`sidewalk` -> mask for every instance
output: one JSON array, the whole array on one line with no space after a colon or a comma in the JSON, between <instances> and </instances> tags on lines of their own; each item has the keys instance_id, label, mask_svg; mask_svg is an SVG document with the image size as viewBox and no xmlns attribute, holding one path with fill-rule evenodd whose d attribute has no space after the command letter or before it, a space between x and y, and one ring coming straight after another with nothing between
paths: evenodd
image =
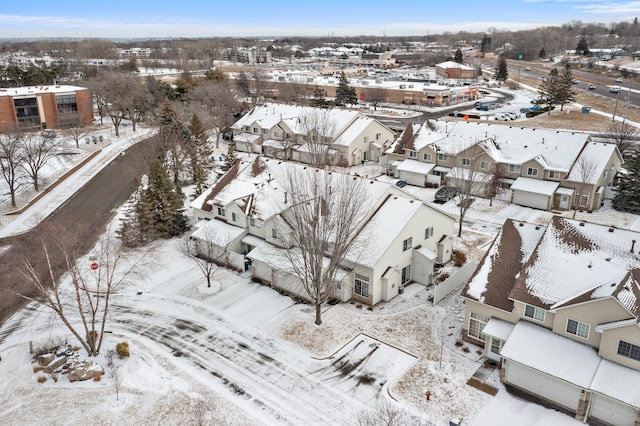
<instances>
[{"instance_id":1,"label":"sidewalk","mask_svg":"<svg viewBox=\"0 0 640 426\"><path fill-rule=\"evenodd\" d=\"M29 201L19 206L19 210L7 211L0 217L0 238L11 236L29 231L52 213L68 199L81 187L115 158L128 148L138 142L151 136L155 133L155 129L151 129L138 127L137 131L118 138L111 136L109 143L93 153L87 155L88 158L80 162L71 172L64 173L61 177L47 186L44 191L37 194Z\"/></svg>"}]
</instances>

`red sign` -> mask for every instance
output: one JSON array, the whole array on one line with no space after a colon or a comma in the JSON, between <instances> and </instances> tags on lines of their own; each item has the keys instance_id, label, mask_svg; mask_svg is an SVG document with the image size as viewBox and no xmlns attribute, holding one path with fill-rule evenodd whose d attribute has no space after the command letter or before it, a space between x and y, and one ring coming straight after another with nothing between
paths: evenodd
<instances>
[{"instance_id":1,"label":"red sign","mask_svg":"<svg viewBox=\"0 0 640 426\"><path fill-rule=\"evenodd\" d=\"M98 263L94 262L93 264L92 262L90 266L91 270L97 270L99 266Z\"/></svg>"}]
</instances>

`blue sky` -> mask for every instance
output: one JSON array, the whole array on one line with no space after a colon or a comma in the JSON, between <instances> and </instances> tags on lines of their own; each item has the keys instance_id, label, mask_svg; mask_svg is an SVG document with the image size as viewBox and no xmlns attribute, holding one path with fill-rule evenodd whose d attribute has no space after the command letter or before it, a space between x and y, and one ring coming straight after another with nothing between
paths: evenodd
<instances>
[{"instance_id":1,"label":"blue sky","mask_svg":"<svg viewBox=\"0 0 640 426\"><path fill-rule=\"evenodd\" d=\"M566 0L456 0L452 1L412 0L393 1L385 0L260 0L195 0L109 0L104 2L68 0L4 0L0 12L0 38L15 37L171 37L266 36L302 35L319 36L332 34L336 36L367 35L421 35L465 30L472 31L486 31L491 28L512 30L562 24L574 20L606 23L625 20L630 21L636 16L640 16L640 1Z\"/></svg>"}]
</instances>

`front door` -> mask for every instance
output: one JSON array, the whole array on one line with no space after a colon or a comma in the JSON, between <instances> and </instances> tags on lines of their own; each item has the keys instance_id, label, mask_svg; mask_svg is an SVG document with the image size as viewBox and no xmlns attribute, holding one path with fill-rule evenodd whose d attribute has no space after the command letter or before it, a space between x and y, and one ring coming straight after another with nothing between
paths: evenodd
<instances>
[{"instance_id":1,"label":"front door","mask_svg":"<svg viewBox=\"0 0 640 426\"><path fill-rule=\"evenodd\" d=\"M559 207L562 209L568 209L569 207L569 196L565 194L561 194L560 198L560 202Z\"/></svg>"}]
</instances>

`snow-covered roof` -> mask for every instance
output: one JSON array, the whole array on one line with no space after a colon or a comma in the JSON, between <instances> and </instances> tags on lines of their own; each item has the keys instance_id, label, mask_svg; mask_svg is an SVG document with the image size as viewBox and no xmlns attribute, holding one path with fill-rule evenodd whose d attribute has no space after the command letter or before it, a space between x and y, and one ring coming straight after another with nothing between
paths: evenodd
<instances>
[{"instance_id":1,"label":"snow-covered roof","mask_svg":"<svg viewBox=\"0 0 640 426\"><path fill-rule=\"evenodd\" d=\"M567 178L568 181L577 182L582 182L590 184L596 184L605 171L610 166L609 162L614 154L619 154L616 144L591 142L586 145L573 166Z\"/></svg>"},{"instance_id":2,"label":"snow-covered roof","mask_svg":"<svg viewBox=\"0 0 640 426\"><path fill-rule=\"evenodd\" d=\"M601 359L595 349L589 346L564 337L554 333L550 330L533 324L527 321L519 321L514 327L509 337L500 352L501 356L510 360L576 385L588 390L598 369Z\"/></svg>"},{"instance_id":3,"label":"snow-covered roof","mask_svg":"<svg viewBox=\"0 0 640 426\"><path fill-rule=\"evenodd\" d=\"M423 174L429 174L436 164L430 163L426 163L414 160L408 159L403 161L398 164L396 168L398 171L402 171L418 173Z\"/></svg>"},{"instance_id":4,"label":"snow-covered roof","mask_svg":"<svg viewBox=\"0 0 640 426\"><path fill-rule=\"evenodd\" d=\"M509 337L514 328L515 324L493 317L489 319L489 320L483 329L483 334L500 339L501 340L506 341Z\"/></svg>"},{"instance_id":5,"label":"snow-covered roof","mask_svg":"<svg viewBox=\"0 0 640 426\"><path fill-rule=\"evenodd\" d=\"M68 85L45 85L43 86L34 86L0 89L0 96L25 96L46 93L54 93L58 94L71 93L82 90L87 90L86 88Z\"/></svg>"},{"instance_id":6,"label":"snow-covered roof","mask_svg":"<svg viewBox=\"0 0 640 426\"><path fill-rule=\"evenodd\" d=\"M225 247L230 243L247 233L247 230L243 228L228 224L219 220L200 221L196 226L197 229L192 233L192 237L201 240L213 243L218 246Z\"/></svg>"},{"instance_id":7,"label":"snow-covered roof","mask_svg":"<svg viewBox=\"0 0 640 426\"><path fill-rule=\"evenodd\" d=\"M466 70L471 70L475 69L471 67L454 61L447 61L440 63L436 64L436 67L445 68L447 69L452 68Z\"/></svg>"},{"instance_id":8,"label":"snow-covered roof","mask_svg":"<svg viewBox=\"0 0 640 426\"><path fill-rule=\"evenodd\" d=\"M260 135L248 133L240 133L242 134L234 135L234 141L239 142L247 142L252 143L259 139Z\"/></svg>"},{"instance_id":9,"label":"snow-covered roof","mask_svg":"<svg viewBox=\"0 0 640 426\"><path fill-rule=\"evenodd\" d=\"M362 116L358 116L354 122L350 125L335 139L334 144L338 145L347 146L351 145L355 139L365 131L367 127L375 121L374 119L368 117Z\"/></svg>"},{"instance_id":10,"label":"snow-covered roof","mask_svg":"<svg viewBox=\"0 0 640 426\"><path fill-rule=\"evenodd\" d=\"M626 403L636 408L640 408L640 371L635 370L603 359L600 364L593 379L591 386L592 390Z\"/></svg>"},{"instance_id":11,"label":"snow-covered roof","mask_svg":"<svg viewBox=\"0 0 640 426\"><path fill-rule=\"evenodd\" d=\"M559 185L559 182L547 181L543 180L524 177L519 177L511 186L511 190L518 191L523 191L550 196L554 194Z\"/></svg>"}]
</instances>

